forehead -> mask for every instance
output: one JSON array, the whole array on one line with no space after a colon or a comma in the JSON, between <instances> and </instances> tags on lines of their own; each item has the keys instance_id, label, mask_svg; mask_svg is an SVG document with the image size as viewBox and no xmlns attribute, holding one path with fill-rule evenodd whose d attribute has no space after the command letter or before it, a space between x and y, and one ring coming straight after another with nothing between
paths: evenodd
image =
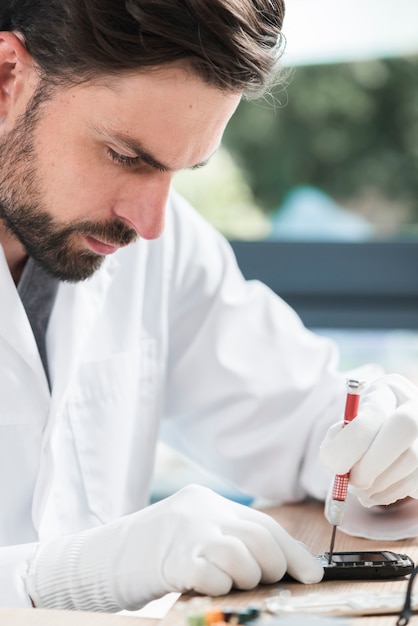
<instances>
[{"instance_id":1,"label":"forehead","mask_svg":"<svg viewBox=\"0 0 418 626\"><path fill-rule=\"evenodd\" d=\"M174 169L181 169L206 160L219 145L225 126L239 103L242 94L221 90L208 84L188 69L176 66L103 77L93 81L61 89L53 99L56 117L65 116L74 129L83 126L90 129L98 129L111 138L113 134L122 135L145 144L148 149L157 154Z\"/></svg>"}]
</instances>

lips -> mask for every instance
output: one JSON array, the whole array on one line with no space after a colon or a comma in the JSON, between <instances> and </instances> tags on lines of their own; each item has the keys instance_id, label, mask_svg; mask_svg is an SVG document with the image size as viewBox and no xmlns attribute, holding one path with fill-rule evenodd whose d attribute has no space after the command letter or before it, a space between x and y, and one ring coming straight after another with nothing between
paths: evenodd
<instances>
[{"instance_id":1,"label":"lips","mask_svg":"<svg viewBox=\"0 0 418 626\"><path fill-rule=\"evenodd\" d=\"M95 238L90 236L85 236L85 239L89 248L97 254L102 255L108 255L113 253L118 250L119 246L106 243Z\"/></svg>"}]
</instances>

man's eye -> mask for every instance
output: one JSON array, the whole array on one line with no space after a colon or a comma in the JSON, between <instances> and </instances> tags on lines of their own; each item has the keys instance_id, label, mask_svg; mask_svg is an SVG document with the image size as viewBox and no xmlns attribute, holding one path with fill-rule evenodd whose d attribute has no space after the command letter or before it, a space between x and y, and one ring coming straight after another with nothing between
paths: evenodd
<instances>
[{"instance_id":1,"label":"man's eye","mask_svg":"<svg viewBox=\"0 0 418 626\"><path fill-rule=\"evenodd\" d=\"M140 161L139 157L132 157L121 154L117 152L110 148L107 148L108 153L112 161L118 164L127 167L139 166Z\"/></svg>"}]
</instances>

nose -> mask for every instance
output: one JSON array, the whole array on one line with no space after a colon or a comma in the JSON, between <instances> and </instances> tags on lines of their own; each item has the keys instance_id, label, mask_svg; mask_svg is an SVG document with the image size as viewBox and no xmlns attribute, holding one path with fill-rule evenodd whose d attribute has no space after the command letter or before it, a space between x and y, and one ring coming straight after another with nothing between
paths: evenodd
<instances>
[{"instance_id":1,"label":"nose","mask_svg":"<svg viewBox=\"0 0 418 626\"><path fill-rule=\"evenodd\" d=\"M142 177L130 184L124 185L121 196L114 209L115 215L134 228L141 238L149 240L158 238L164 231L166 206L171 183L172 174L168 172L158 172L154 175L146 178Z\"/></svg>"}]
</instances>

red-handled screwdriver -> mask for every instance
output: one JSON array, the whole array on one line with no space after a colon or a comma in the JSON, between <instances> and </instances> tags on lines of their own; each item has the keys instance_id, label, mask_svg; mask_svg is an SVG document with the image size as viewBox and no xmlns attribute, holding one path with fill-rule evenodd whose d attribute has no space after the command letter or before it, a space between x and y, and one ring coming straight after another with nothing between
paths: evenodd
<instances>
[{"instance_id":1,"label":"red-handled screwdriver","mask_svg":"<svg viewBox=\"0 0 418 626\"><path fill-rule=\"evenodd\" d=\"M341 524L343 516L347 494L349 478L349 472L344 474L335 476L331 503L330 504L329 514L330 520L333 526L328 560L329 564L331 563L335 540L337 526ZM347 386L347 395L344 416L343 428L357 416L361 390L364 386L364 383L354 379L348 379L346 384Z\"/></svg>"}]
</instances>

